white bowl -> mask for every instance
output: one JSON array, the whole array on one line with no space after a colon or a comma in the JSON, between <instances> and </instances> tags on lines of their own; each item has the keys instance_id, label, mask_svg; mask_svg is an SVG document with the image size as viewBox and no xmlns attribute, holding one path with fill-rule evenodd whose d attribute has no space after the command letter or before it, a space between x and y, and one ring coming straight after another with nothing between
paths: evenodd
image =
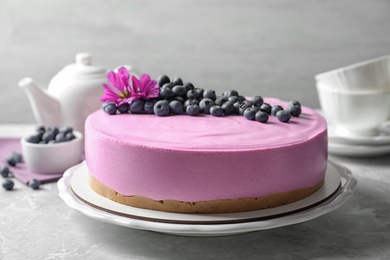
<instances>
[{"instance_id":1,"label":"white bowl","mask_svg":"<svg viewBox=\"0 0 390 260\"><path fill-rule=\"evenodd\" d=\"M315 78L317 85L323 85L329 88L350 91L381 90L390 89L390 55L377 58L354 64L344 67L316 75Z\"/></svg>"},{"instance_id":2,"label":"white bowl","mask_svg":"<svg viewBox=\"0 0 390 260\"><path fill-rule=\"evenodd\" d=\"M74 130L73 132L76 138L70 141L60 143L50 144L36 144L27 142L26 139L28 136L21 138L21 141L23 157L26 167L31 171L38 173L47 174L53 174L62 173L70 167L75 165L81 162L82 158L83 144L83 134Z\"/></svg>"}]
</instances>

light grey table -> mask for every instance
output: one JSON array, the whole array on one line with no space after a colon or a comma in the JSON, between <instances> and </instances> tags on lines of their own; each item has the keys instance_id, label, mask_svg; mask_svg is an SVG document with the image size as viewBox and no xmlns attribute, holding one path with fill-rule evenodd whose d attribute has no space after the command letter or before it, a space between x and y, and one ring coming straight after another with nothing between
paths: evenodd
<instances>
[{"instance_id":1,"label":"light grey table","mask_svg":"<svg viewBox=\"0 0 390 260\"><path fill-rule=\"evenodd\" d=\"M333 161L349 168L358 181L353 197L337 210L312 220L299 224L233 236L221 237L181 237L128 228L101 222L90 218L67 206L58 195L58 190L55 183L43 185L41 190L35 191L16 181L15 190L10 192L0 188L0 260L17 259L260 259L353 259L388 259L390 255L390 155L375 158L356 158L330 157ZM15 136L31 131L32 125L0 125L0 135Z\"/></svg>"}]
</instances>

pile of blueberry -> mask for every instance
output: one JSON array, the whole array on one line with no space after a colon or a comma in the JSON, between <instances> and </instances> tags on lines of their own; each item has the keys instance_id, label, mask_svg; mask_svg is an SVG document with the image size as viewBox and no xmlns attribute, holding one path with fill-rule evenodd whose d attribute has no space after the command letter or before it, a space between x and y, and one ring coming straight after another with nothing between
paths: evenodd
<instances>
[{"instance_id":1,"label":"pile of blueberry","mask_svg":"<svg viewBox=\"0 0 390 260\"><path fill-rule=\"evenodd\" d=\"M59 129L58 127L48 127L47 129L43 126L39 126L34 134L28 137L27 137L26 141L30 143L41 144L49 144L65 142L70 141L76 138L73 132L73 128L71 127L64 127Z\"/></svg>"},{"instance_id":2,"label":"pile of blueberry","mask_svg":"<svg viewBox=\"0 0 390 260\"><path fill-rule=\"evenodd\" d=\"M214 90L197 88L190 82L184 83L182 79L177 77L171 81L169 77L165 75L161 75L157 80L160 90L159 97L154 99L134 99L130 104L126 103L118 106L112 102L103 103L102 108L108 114L113 115L118 113L147 114L154 114L158 116L165 116L185 113L192 116L196 116L202 113L218 117L232 115L241 115L250 120L255 120L259 122L266 123L270 115L275 116L282 122L288 122L292 116L297 117L301 114L301 105L297 100L290 101L286 109L279 105L273 106L265 102L261 96L256 96L249 100L234 90L227 91L218 96Z\"/></svg>"},{"instance_id":3,"label":"pile of blueberry","mask_svg":"<svg viewBox=\"0 0 390 260\"><path fill-rule=\"evenodd\" d=\"M2 185L5 190L12 190L14 186L14 182L10 179L14 177L9 167L1 164L0 169L0 175L5 179ZM12 152L7 156L6 160L9 166L16 166L17 164L22 162L22 155L18 153L14 152ZM28 182L28 186L35 190L39 189L39 188L41 184L39 180L33 179Z\"/></svg>"}]
</instances>

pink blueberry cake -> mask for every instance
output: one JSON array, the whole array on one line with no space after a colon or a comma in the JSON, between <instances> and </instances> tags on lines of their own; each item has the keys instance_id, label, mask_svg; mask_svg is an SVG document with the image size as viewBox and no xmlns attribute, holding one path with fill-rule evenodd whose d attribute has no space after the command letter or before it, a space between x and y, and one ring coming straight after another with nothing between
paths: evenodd
<instances>
[{"instance_id":1,"label":"pink blueberry cake","mask_svg":"<svg viewBox=\"0 0 390 260\"><path fill-rule=\"evenodd\" d=\"M288 123L281 122L274 116L270 116L267 123L261 123L236 115L217 117L205 113L196 116L182 115L157 116L152 114L120 114L110 115L101 110L92 113L87 119L85 125L85 154L90 176L90 185L95 192L114 201L131 206L162 211L186 213L222 213L247 211L279 206L297 201L311 195L322 186L327 165L327 121L312 109L302 106L300 116L291 118ZM277 105L287 107L289 103L273 98L265 98L264 101L272 106Z\"/></svg>"}]
</instances>

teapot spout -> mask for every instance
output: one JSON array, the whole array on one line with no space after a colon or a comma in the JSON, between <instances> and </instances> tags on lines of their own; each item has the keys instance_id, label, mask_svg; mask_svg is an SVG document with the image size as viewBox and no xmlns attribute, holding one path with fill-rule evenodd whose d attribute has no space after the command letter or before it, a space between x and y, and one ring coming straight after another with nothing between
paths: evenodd
<instances>
[{"instance_id":1,"label":"teapot spout","mask_svg":"<svg viewBox=\"0 0 390 260\"><path fill-rule=\"evenodd\" d=\"M31 78L25 78L19 81L19 86L24 89L30 102L32 109L33 113L38 124L46 126L60 126L61 118L61 109L59 101L47 93L47 91L36 84L36 82Z\"/></svg>"}]
</instances>

